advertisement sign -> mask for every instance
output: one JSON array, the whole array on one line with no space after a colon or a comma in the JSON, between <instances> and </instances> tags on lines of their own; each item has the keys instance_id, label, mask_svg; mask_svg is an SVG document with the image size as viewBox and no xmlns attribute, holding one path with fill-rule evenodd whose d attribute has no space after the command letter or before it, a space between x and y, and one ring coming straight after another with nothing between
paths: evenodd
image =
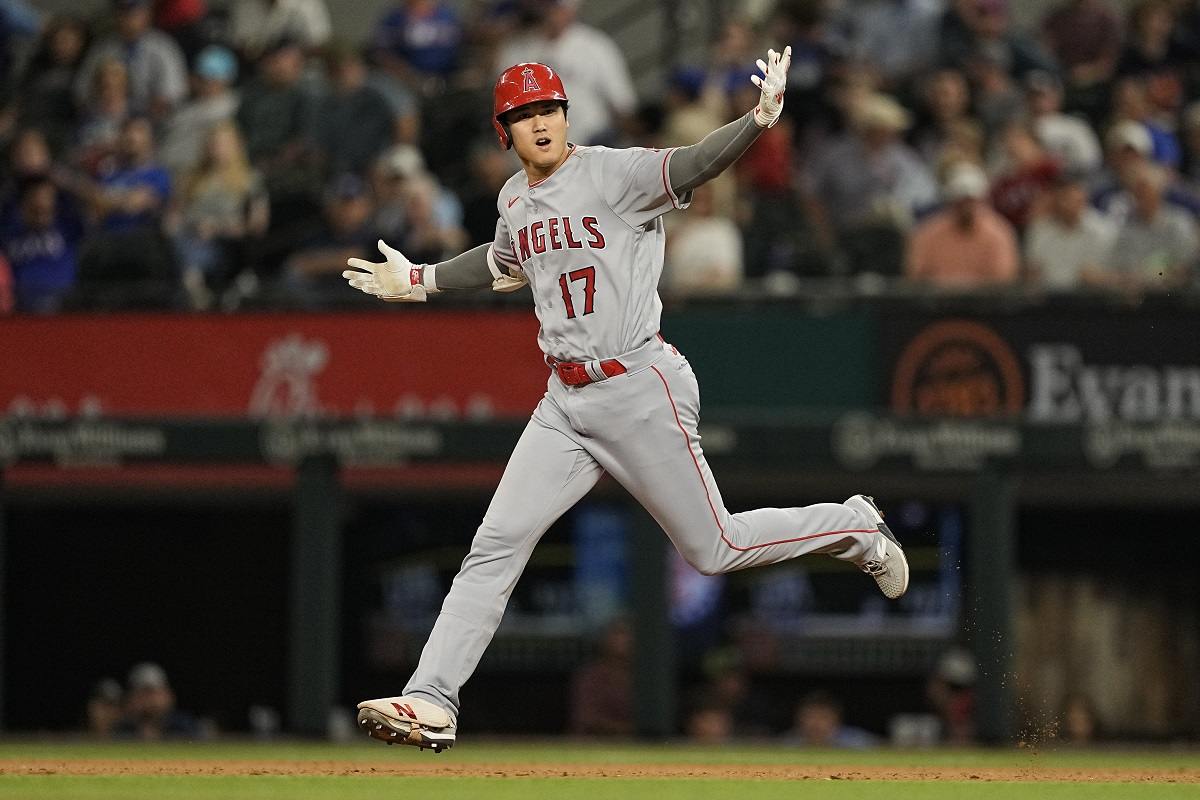
<instances>
[{"instance_id":1,"label":"advertisement sign","mask_svg":"<svg viewBox=\"0 0 1200 800\"><path fill-rule=\"evenodd\" d=\"M911 314L885 314L880 321L881 362L886 372L883 405L897 414L981 418L1019 415L1034 424L1152 423L1185 421L1200 422L1200 317L1185 310L1120 311L1098 307L1064 309L1042 308L1013 313L957 318Z\"/></svg>"},{"instance_id":2,"label":"advertisement sign","mask_svg":"<svg viewBox=\"0 0 1200 800\"><path fill-rule=\"evenodd\" d=\"M1108 469L1125 463L1153 469L1192 469L1200 466L1200 317L1183 309L1120 310L1100 307L1047 308L1000 315L953 317L898 313L885 315L880 319L880 351L884 372L882 405L901 418L937 417L957 426L1022 422L1035 426L1080 426L1083 433L1082 455L1093 468ZM843 461L869 461L899 444L912 445L913 438L896 432L904 424L847 418L838 437ZM972 440L971 447L956 446L953 455L964 467L972 455L1010 455L1020 448L1018 432L999 429L985 442L984 430L956 430L958 440ZM1008 447L994 436L1011 437L1014 447Z\"/></svg>"},{"instance_id":3,"label":"advertisement sign","mask_svg":"<svg viewBox=\"0 0 1200 800\"><path fill-rule=\"evenodd\" d=\"M0 323L0 414L54 418L104 415L249 417L347 415L448 419L480 419L528 416L544 392L549 373L536 344L537 323L533 315L478 311L438 313L246 315L242 316L136 315L7 319Z\"/></svg>"}]
</instances>

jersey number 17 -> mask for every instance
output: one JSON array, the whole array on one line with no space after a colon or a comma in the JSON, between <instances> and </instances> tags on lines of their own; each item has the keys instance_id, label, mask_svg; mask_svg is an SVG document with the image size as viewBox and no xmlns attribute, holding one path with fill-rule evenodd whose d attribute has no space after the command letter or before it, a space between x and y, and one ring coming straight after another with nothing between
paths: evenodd
<instances>
[{"instance_id":1,"label":"jersey number 17","mask_svg":"<svg viewBox=\"0 0 1200 800\"><path fill-rule=\"evenodd\" d=\"M560 275L559 283L566 310L566 319L574 319L576 315L574 304L572 300L570 284L579 281L584 281L584 308L582 314L585 315L593 313L593 304L594 300L596 272L594 266L589 266Z\"/></svg>"}]
</instances>

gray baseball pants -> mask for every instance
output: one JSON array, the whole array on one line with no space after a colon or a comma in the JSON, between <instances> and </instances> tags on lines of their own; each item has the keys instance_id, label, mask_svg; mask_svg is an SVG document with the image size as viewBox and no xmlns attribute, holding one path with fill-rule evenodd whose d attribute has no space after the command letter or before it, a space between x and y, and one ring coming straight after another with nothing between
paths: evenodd
<instances>
[{"instance_id":1,"label":"gray baseball pants","mask_svg":"<svg viewBox=\"0 0 1200 800\"><path fill-rule=\"evenodd\" d=\"M700 405L698 384L687 359L657 338L619 358L629 372L584 386L568 387L551 373L548 389L515 447L497 489L404 692L439 704L457 720L460 687L469 679L497 629L510 596L535 547L547 528L591 489L607 471L649 511L684 558L701 573L714 574L774 563L818 552L856 564L879 557L880 536L874 523L853 509L836 502L793 508L767 508L731 514L725 506L701 448L697 429Z\"/></svg>"}]
</instances>

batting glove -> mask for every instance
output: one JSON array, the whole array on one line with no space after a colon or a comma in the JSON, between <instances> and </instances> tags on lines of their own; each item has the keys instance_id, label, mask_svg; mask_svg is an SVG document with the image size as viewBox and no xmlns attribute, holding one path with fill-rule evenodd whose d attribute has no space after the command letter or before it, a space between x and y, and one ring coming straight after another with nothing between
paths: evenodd
<instances>
[{"instance_id":1,"label":"batting glove","mask_svg":"<svg viewBox=\"0 0 1200 800\"><path fill-rule=\"evenodd\" d=\"M791 49L788 45L781 54L773 50L768 50L766 62L759 58L756 63L759 70L763 73L762 77L756 74L752 75L750 79L761 91L759 102L754 111L754 118L759 127L768 128L776 123L782 111L787 74L790 67Z\"/></svg>"},{"instance_id":2,"label":"batting glove","mask_svg":"<svg viewBox=\"0 0 1200 800\"><path fill-rule=\"evenodd\" d=\"M378 243L379 250L385 257L385 263L376 263L357 258L348 259L348 266L355 268L342 273L352 287L390 302L426 302L429 291L422 283L425 265L414 265L401 253L380 239Z\"/></svg>"}]
</instances>

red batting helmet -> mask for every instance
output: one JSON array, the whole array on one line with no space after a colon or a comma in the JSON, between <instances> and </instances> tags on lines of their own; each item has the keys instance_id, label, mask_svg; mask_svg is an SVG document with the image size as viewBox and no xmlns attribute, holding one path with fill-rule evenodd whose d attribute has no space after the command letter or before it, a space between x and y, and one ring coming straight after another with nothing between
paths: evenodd
<instances>
[{"instance_id":1,"label":"red batting helmet","mask_svg":"<svg viewBox=\"0 0 1200 800\"><path fill-rule=\"evenodd\" d=\"M510 149L512 142L508 131L500 119L503 114L526 104L545 100L568 101L561 79L551 67L538 62L523 62L510 67L501 74L494 87L494 108L493 123L502 147Z\"/></svg>"}]
</instances>

